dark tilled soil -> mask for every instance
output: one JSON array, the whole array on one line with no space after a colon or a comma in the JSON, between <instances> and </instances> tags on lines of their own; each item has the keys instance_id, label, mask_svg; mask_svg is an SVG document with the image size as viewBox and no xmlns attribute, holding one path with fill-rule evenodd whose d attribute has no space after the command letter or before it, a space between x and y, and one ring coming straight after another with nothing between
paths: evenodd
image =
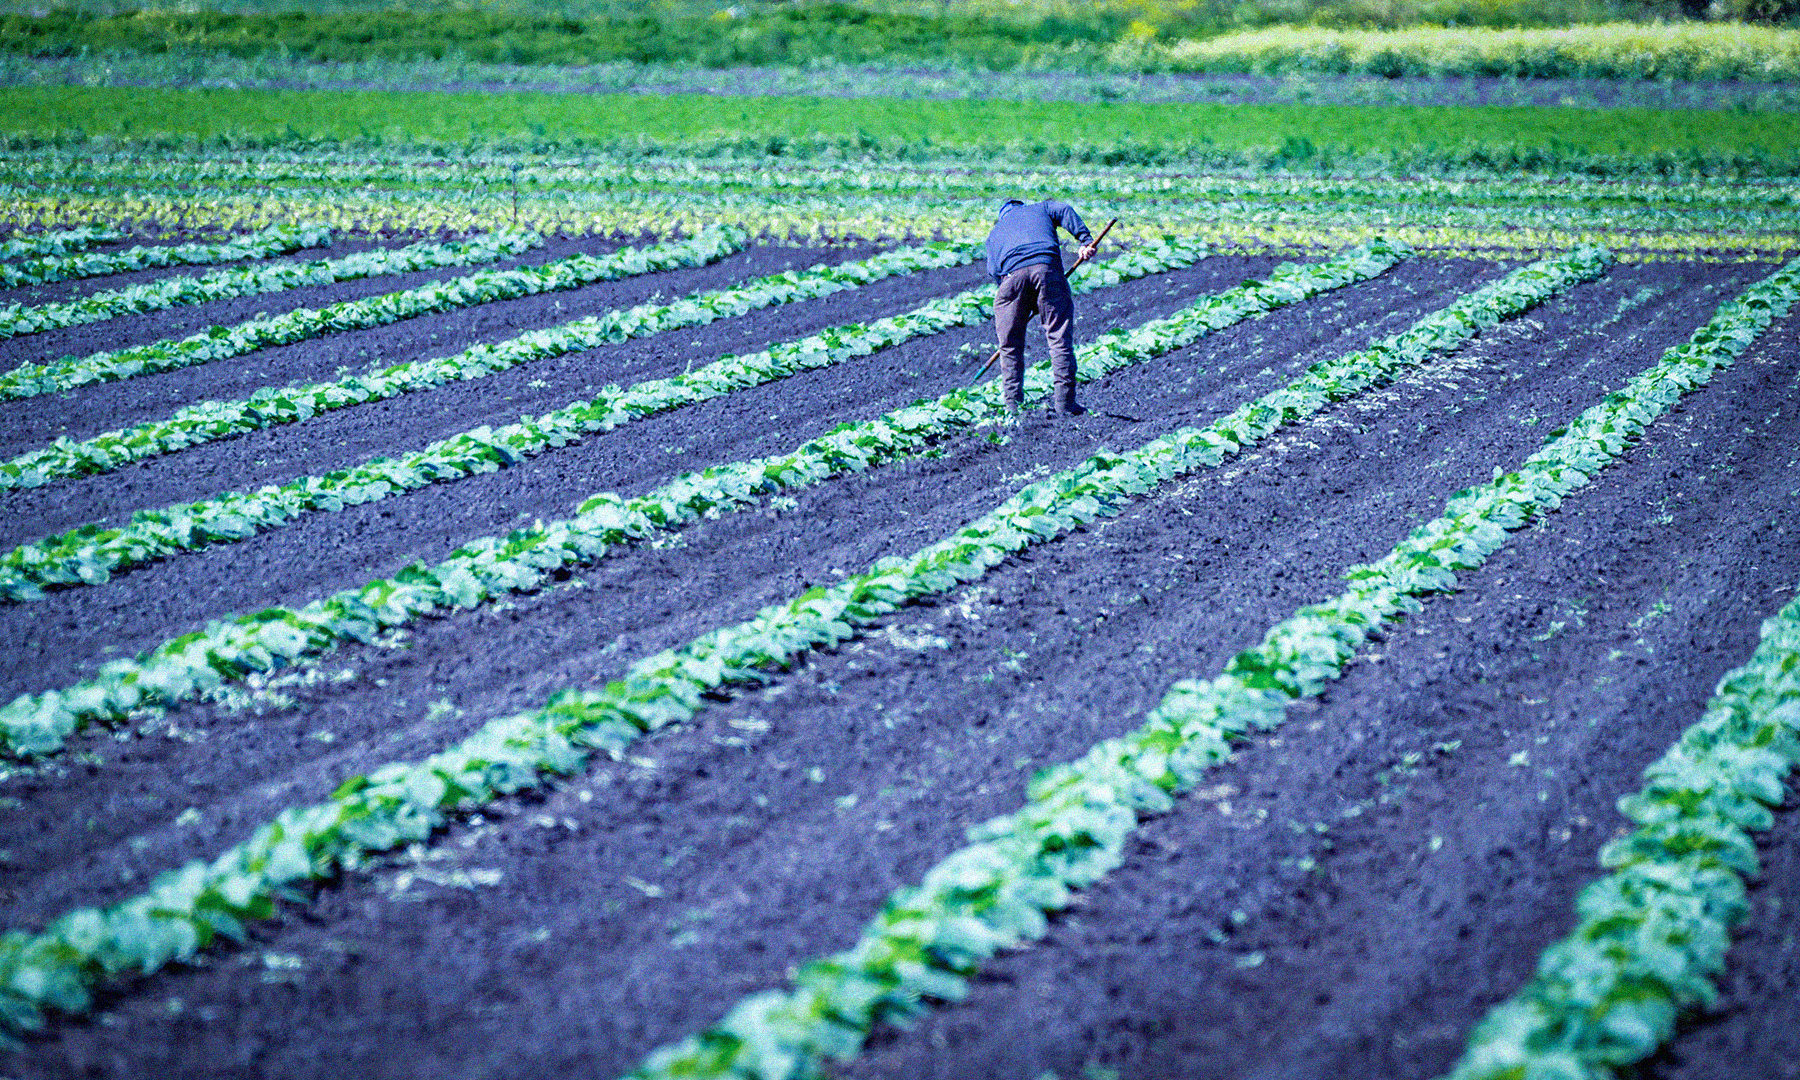
<instances>
[{"instance_id":1,"label":"dark tilled soil","mask_svg":"<svg viewBox=\"0 0 1800 1080\"><path fill-rule=\"evenodd\" d=\"M1551 430L1649 363L1766 267L1619 267L1384 390L1331 410L1212 472L1169 486L1115 518L1019 556L941 602L907 608L883 627L539 795L487 807L432 844L342 879L203 964L114 988L93 1019L60 1021L0 1068L18 1076L542 1076L624 1072L650 1049L707 1025L743 993L781 985L788 966L848 945L879 901L959 845L964 827L1017 807L1030 772L1133 726L1176 677L1209 674L1297 606L1336 593L1344 567L1378 556L1456 491L1518 462ZM1687 722L1800 578L1792 318L1597 481L1364 654L1340 683L1138 835L1127 863L1055 922L1049 941L993 962L966 1004L940 1009L913 1033L884 1032L846 1076L1074 1076L1099 1067L1126 1076L1432 1076L1449 1063L1472 1021L1524 979L1619 820L1610 805ZM7 924L32 928L68 906L128 896L157 868L220 849L281 806L317 799L348 774L434 750L492 716L537 703L557 687L607 680L638 657L956 528L1030 478L1222 412L1311 362L1361 346L1505 270L1489 264L1427 261L1232 329L1087 389L1091 417L948 440L939 453L850 478L614 556L545 592L423 623L382 649L344 650L280 691L296 701L186 707L125 732L84 736L61 758L4 784ZM637 491L678 469L772 450L826 424L922 395L969 330L641 423L512 470L360 509L375 517L335 514L48 600L6 676L13 688L54 685L91 666L109 640L144 644L249 600L298 601L411 557L431 557L478 522L543 515L602 485ZM1757 900L1719 1018L1693 1028L1657 1065L1672 1075L1777 1075L1792 958L1778 894L1793 897L1793 859L1776 851ZM1087 297L1082 315L1134 323L1267 267L1216 259L1184 273Z\"/></svg>"}]
</instances>

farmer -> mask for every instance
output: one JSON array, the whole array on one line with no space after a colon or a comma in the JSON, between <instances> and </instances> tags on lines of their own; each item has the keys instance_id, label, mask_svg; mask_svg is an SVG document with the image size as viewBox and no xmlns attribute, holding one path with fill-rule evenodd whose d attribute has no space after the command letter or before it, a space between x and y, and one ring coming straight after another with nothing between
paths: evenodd
<instances>
[{"instance_id":1,"label":"farmer","mask_svg":"<svg viewBox=\"0 0 1800 1080\"><path fill-rule=\"evenodd\" d=\"M985 241L988 267L998 284L993 313L1000 346L998 363L1004 406L1014 413L1022 406L1025 334L1029 320L1036 313L1044 330L1051 357L1053 384L1051 411L1060 415L1080 415L1087 411L1075 401L1074 306L1056 230L1059 225L1082 243L1081 258L1091 257L1096 246L1090 231L1068 204L1054 199L1030 204L1011 198L1000 205L996 222Z\"/></svg>"}]
</instances>

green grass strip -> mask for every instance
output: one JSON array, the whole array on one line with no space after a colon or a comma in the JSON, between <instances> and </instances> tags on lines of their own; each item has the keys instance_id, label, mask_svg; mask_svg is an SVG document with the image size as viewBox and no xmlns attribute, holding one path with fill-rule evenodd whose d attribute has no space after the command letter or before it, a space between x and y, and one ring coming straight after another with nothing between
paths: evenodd
<instances>
[{"instance_id":1,"label":"green grass strip","mask_svg":"<svg viewBox=\"0 0 1800 1080\"><path fill-rule=\"evenodd\" d=\"M72 254L41 257L17 264L0 265L0 288L10 288L179 265L203 265L286 254L318 242L329 243L329 231L280 224L224 243L138 246L121 251L99 254Z\"/></svg>"},{"instance_id":2,"label":"green grass strip","mask_svg":"<svg viewBox=\"0 0 1800 1080\"><path fill-rule=\"evenodd\" d=\"M799 142L794 136L851 146L871 139L881 147L986 149L1004 146L1024 152L1113 152L1144 162L1188 150L1265 151L1301 144L1342 154L1417 155L1419 151L1481 150L1491 155L1547 153L1564 157L1763 154L1790 164L1800 140L1800 115L1709 110L1603 109L1519 106L1366 106L901 99L691 94L574 94L130 88L37 86L0 88L4 133L35 137L167 135L205 140L379 140L467 146L473 139L610 146L648 139L660 144L719 140Z\"/></svg>"},{"instance_id":3,"label":"green grass strip","mask_svg":"<svg viewBox=\"0 0 1800 1080\"><path fill-rule=\"evenodd\" d=\"M78 1013L87 1007L92 986L110 976L192 958L218 936L242 937L244 920L269 917L276 897L295 884L361 866L370 854L428 838L449 813L538 785L546 774L569 774L582 767L591 748L618 754L644 733L692 718L708 692L727 685L758 682L810 650L836 645L906 604L978 578L1011 553L1069 532L1176 477L1220 462L1307 411L1303 394L1319 409L1345 381L1341 371L1315 377L1319 364L1300 380L1205 428L1185 428L1125 455L1103 454L1015 494L994 511L909 557L879 560L870 571L771 606L746 622L706 633L687 646L640 660L602 690L563 690L540 709L493 720L465 741L424 761L389 765L343 783L328 803L284 811L245 842L214 859L160 875L146 894L104 910L84 909L65 915L39 936L13 932L0 939L0 1019L19 1030L40 1023L43 1007ZM1609 259L1591 250L1526 268L1480 292L1487 301L1474 312L1450 308L1435 317L1440 329L1463 324L1467 332L1439 336L1445 346L1459 342L1504 312L1530 306L1548 294L1601 272ZM1381 353L1363 354L1364 385L1380 380ZM1052 772L1037 785L1052 792L1071 788Z\"/></svg>"},{"instance_id":4,"label":"green grass strip","mask_svg":"<svg viewBox=\"0 0 1800 1080\"><path fill-rule=\"evenodd\" d=\"M0 488L38 486L53 479L104 472L123 464L252 431L303 421L320 413L386 399L458 381L473 381L526 363L740 315L750 310L831 295L897 274L956 265L977 257L975 246L938 243L886 252L855 263L827 264L765 276L729 289L695 293L666 304L648 303L526 333L499 343L474 345L452 356L408 362L326 383L260 390L246 400L204 402L183 408L169 418L77 441L63 440L0 465ZM619 275L711 262L743 247L743 230L722 227L704 230L694 239L617 252L603 258L614 263Z\"/></svg>"},{"instance_id":5,"label":"green grass strip","mask_svg":"<svg viewBox=\"0 0 1800 1080\"><path fill-rule=\"evenodd\" d=\"M682 375L645 381L628 388L609 387L593 399L495 429L485 426L447 438L399 459L378 458L357 466L246 492L231 492L195 502L138 512L122 527L88 525L0 554L0 597L14 601L40 598L45 586L105 583L111 574L184 550L238 540L317 511L333 511L470 475L494 471L625 423L852 358L864 356L914 338L990 319L995 286L989 284L871 323L836 327L747 356L728 356ZM1206 251L1195 241L1170 241L1141 248L1076 275L1071 287L1079 294L1193 263Z\"/></svg>"},{"instance_id":6,"label":"green grass strip","mask_svg":"<svg viewBox=\"0 0 1800 1080\"><path fill-rule=\"evenodd\" d=\"M97 245L122 240L122 234L112 229L96 227L83 227L42 233L16 235L0 244L0 259L66 255L85 250Z\"/></svg>"},{"instance_id":7,"label":"green grass strip","mask_svg":"<svg viewBox=\"0 0 1800 1080\"><path fill-rule=\"evenodd\" d=\"M177 701L246 675L317 655L445 608L471 607L514 590L531 589L556 570L598 560L609 548L689 523L708 513L746 507L768 493L798 489L916 451L960 427L1007 420L996 385L960 390L860 423L846 424L785 454L687 473L643 496L629 500L608 491L583 500L576 517L470 541L434 567L416 564L386 578L314 602L299 610L280 607L210 624L133 658L103 664L96 678L66 689L21 696L0 711L0 746L16 754L42 755L59 750L68 735L94 721L117 722L142 705ZM1204 298L1167 319L1107 335L1079 351L1083 376L1091 378L1191 342L1206 333L1323 291L1378 275L1402 257L1395 249L1376 246L1357 250L1318 266L1279 266L1267 282L1253 282ZM1047 367L1040 363L1026 376L1027 393L1040 396L1048 391ZM1399 355L1419 356L1417 341Z\"/></svg>"},{"instance_id":8,"label":"green grass strip","mask_svg":"<svg viewBox=\"0 0 1800 1080\"><path fill-rule=\"evenodd\" d=\"M335 259L222 269L200 277L173 277L40 306L10 305L0 309L0 339L174 307L388 274L492 261L521 253L534 245L521 234L499 234L446 243L422 243L392 251L369 251ZM308 230L306 246L326 246L331 238L327 229Z\"/></svg>"},{"instance_id":9,"label":"green grass strip","mask_svg":"<svg viewBox=\"0 0 1800 1080\"><path fill-rule=\"evenodd\" d=\"M822 1058L853 1058L875 1025L915 1016L929 999L958 1001L983 960L1046 935L1049 915L1070 905L1073 890L1092 884L1123 862L1125 841L1143 817L1166 813L1249 733L1278 727L1290 703L1320 695L1372 634L1421 607L1423 597L1458 589L1457 573L1479 567L1515 530L1535 520L1617 458L1644 428L1731 360L1796 297L1798 262L1722 308L1693 338L1585 413L1513 472L1450 498L1442 516L1416 529L1379 561L1347 571L1348 589L1332 601L1300 608L1211 679L1178 681L1135 732L1097 744L1081 759L1048 769L1032 780L1024 808L970 829L969 844L928 870L919 886L894 892L853 947L799 968L791 991L760 993L741 1001L716 1026L650 1055L631 1078L751 1077L768 1080L814 1075ZM1540 1070L1513 1066L1469 1075L1487 1080L1596 1077L1587 1069ZM1796 654L1786 657L1788 701L1800 693ZM1609 923L1604 933L1627 941L1652 918L1631 928ZM1677 925L1652 928L1682 947L1689 944ZM1761 761L1754 790L1767 797L1768 765ZM1684 853L1694 847L1684 834L1671 845ZM1593 973L1571 968L1570 978L1587 979Z\"/></svg>"}]
</instances>

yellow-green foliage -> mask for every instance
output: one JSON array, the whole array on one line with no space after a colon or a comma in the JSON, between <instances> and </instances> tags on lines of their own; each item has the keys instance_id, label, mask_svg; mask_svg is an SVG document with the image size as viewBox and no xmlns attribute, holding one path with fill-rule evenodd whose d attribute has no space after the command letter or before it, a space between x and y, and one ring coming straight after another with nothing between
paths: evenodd
<instances>
[{"instance_id":1,"label":"yellow-green foliage","mask_svg":"<svg viewBox=\"0 0 1800 1080\"><path fill-rule=\"evenodd\" d=\"M1289 73L1300 72L1363 73L1386 75L1473 75L1783 81L1800 80L1800 31L1731 23L1662 25L1614 23L1556 29L1421 28L1392 31L1352 31L1290 26L1166 44L1146 43L1141 59L1173 71Z\"/></svg>"},{"instance_id":2,"label":"yellow-green foliage","mask_svg":"<svg viewBox=\"0 0 1800 1080\"><path fill-rule=\"evenodd\" d=\"M1013 23L1052 20L1071 27L1086 26L1102 39L1159 36L1174 39L1284 24L1360 28L1397 28L1426 25L1503 27L1558 26L1615 21L1646 21L1680 12L1678 0L923 0L853 0L857 8L959 15ZM1712 0L1723 9L1744 9L1724 17L1746 17L1753 5L1790 4L1795 0Z\"/></svg>"}]
</instances>

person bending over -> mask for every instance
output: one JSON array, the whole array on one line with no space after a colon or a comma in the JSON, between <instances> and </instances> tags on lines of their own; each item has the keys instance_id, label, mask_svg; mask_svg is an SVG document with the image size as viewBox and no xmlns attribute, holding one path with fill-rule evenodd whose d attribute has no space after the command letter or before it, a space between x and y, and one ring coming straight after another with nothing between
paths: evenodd
<instances>
[{"instance_id":1,"label":"person bending over","mask_svg":"<svg viewBox=\"0 0 1800 1080\"><path fill-rule=\"evenodd\" d=\"M1053 381L1051 412L1061 415L1079 415L1087 411L1075 401L1074 303L1063 265L1057 230L1059 226L1082 243L1081 258L1091 257L1095 246L1092 234L1071 206L1056 199L1029 204L1010 198L1000 205L997 219L986 240L987 267L998 284L993 313L1000 347L998 363L1004 406L1014 412L1022 406L1025 336L1030 317L1037 314L1050 352Z\"/></svg>"}]
</instances>

